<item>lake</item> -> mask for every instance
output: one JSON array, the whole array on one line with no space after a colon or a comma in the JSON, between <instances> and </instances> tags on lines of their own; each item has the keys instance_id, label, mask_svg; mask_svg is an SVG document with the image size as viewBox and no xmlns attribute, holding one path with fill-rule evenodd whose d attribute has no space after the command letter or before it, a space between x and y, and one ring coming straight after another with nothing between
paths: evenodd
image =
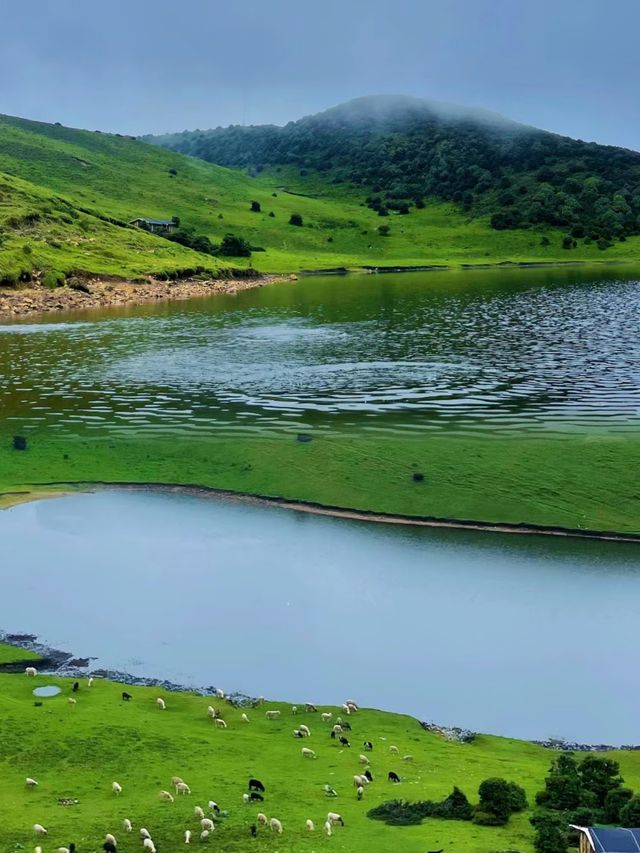
<instances>
[{"instance_id":1,"label":"lake","mask_svg":"<svg viewBox=\"0 0 640 853\"><path fill-rule=\"evenodd\" d=\"M312 516L292 511L189 496L109 491L24 504L0 513L0 564L3 568L0 629L38 634L42 641L79 655L96 656L95 665L192 685L211 685L294 702L340 703L348 696L365 705L408 713L425 720L525 738L563 736L585 742L640 743L640 679L633 631L640 594L640 568L637 545L401 527Z\"/></svg>"}]
</instances>

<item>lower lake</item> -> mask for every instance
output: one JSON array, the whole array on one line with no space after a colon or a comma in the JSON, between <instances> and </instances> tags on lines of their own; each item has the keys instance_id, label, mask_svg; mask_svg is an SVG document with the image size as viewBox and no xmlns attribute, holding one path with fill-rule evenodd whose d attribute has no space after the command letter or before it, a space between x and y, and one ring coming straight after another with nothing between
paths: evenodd
<instances>
[{"instance_id":1,"label":"lower lake","mask_svg":"<svg viewBox=\"0 0 640 853\"><path fill-rule=\"evenodd\" d=\"M584 742L640 743L640 681L633 627L640 595L639 546L631 544L403 527L313 516L288 510L166 493L104 491L21 505L0 513L0 564L4 568L0 612L1 630L37 634L43 643L96 659L93 665L195 686L210 685L293 702L339 703L349 696L366 705L412 714L420 719L522 738L564 737Z\"/></svg>"}]
</instances>

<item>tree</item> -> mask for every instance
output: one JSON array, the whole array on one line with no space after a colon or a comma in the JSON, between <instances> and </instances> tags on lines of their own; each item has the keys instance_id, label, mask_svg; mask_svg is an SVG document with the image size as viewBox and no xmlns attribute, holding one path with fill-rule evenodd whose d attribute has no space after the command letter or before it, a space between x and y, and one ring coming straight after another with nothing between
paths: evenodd
<instances>
[{"instance_id":1,"label":"tree","mask_svg":"<svg viewBox=\"0 0 640 853\"><path fill-rule=\"evenodd\" d=\"M512 805L515 801L519 807L515 810L520 810L526 806L526 798L523 790L501 778L491 778L483 781L479 787L479 802L473 817L474 822L483 825L502 825L508 822L510 814L514 811ZM520 805L523 798L525 806Z\"/></svg>"},{"instance_id":2,"label":"tree","mask_svg":"<svg viewBox=\"0 0 640 853\"><path fill-rule=\"evenodd\" d=\"M303 226L303 220L302 216L298 213L292 213L289 220L289 224L300 227Z\"/></svg>"},{"instance_id":3,"label":"tree","mask_svg":"<svg viewBox=\"0 0 640 853\"><path fill-rule=\"evenodd\" d=\"M230 234L224 236L217 254L222 256L239 257L249 257L251 254L251 246L247 241L240 237Z\"/></svg>"},{"instance_id":4,"label":"tree","mask_svg":"<svg viewBox=\"0 0 640 853\"><path fill-rule=\"evenodd\" d=\"M379 235L384 237L389 236L390 232L390 226L386 225L380 225L377 229Z\"/></svg>"},{"instance_id":5,"label":"tree","mask_svg":"<svg viewBox=\"0 0 640 853\"><path fill-rule=\"evenodd\" d=\"M630 828L632 828L640 826L640 797L634 795L620 811L620 821L623 826Z\"/></svg>"},{"instance_id":6,"label":"tree","mask_svg":"<svg viewBox=\"0 0 640 853\"><path fill-rule=\"evenodd\" d=\"M562 242L562 248L565 249L569 249L573 248L573 238L570 236L564 236Z\"/></svg>"},{"instance_id":7,"label":"tree","mask_svg":"<svg viewBox=\"0 0 640 853\"><path fill-rule=\"evenodd\" d=\"M557 816L546 813L545 815L539 815L535 816L531 819L531 823L535 826L534 847L536 853L567 853L568 840L562 819Z\"/></svg>"},{"instance_id":8,"label":"tree","mask_svg":"<svg viewBox=\"0 0 640 853\"><path fill-rule=\"evenodd\" d=\"M621 814L623 807L633 798L633 791L627 788L619 787L608 792L604 801L604 822L611 824L621 823ZM634 823L633 826L640 825Z\"/></svg>"},{"instance_id":9,"label":"tree","mask_svg":"<svg viewBox=\"0 0 640 853\"><path fill-rule=\"evenodd\" d=\"M562 753L552 763L549 774L545 780L545 789L536 795L536 803L548 809L563 810L576 809L581 803L581 784L576 760L573 753Z\"/></svg>"},{"instance_id":10,"label":"tree","mask_svg":"<svg viewBox=\"0 0 640 853\"><path fill-rule=\"evenodd\" d=\"M172 222L177 228L181 226L180 225L181 221L179 216L174 215L173 217L172 215Z\"/></svg>"},{"instance_id":11,"label":"tree","mask_svg":"<svg viewBox=\"0 0 640 853\"><path fill-rule=\"evenodd\" d=\"M261 212L261 206L259 202L254 200L251 203L250 208L251 212Z\"/></svg>"}]
</instances>

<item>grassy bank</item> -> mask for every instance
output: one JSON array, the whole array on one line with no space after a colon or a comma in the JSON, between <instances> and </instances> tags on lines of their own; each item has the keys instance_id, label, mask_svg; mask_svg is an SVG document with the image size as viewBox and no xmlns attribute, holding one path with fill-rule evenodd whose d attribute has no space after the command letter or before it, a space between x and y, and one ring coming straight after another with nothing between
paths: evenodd
<instances>
[{"instance_id":1,"label":"grassy bank","mask_svg":"<svg viewBox=\"0 0 640 853\"><path fill-rule=\"evenodd\" d=\"M423 730L413 718L366 708L351 716L350 750L329 738L330 724L321 722L319 713L291 715L291 704L268 702L247 711L251 723L241 722L241 711L220 700L188 694L170 694L157 688L127 687L133 701L121 702L121 685L98 679L90 689L83 678L75 707L68 703L73 679L1 674L0 679L0 715L4 723L0 748L0 850L4 853L36 843L31 827L37 821L49 830L44 850L75 842L82 851L98 851L106 832L115 833L120 851L140 849L139 827L148 827L160 851L179 849L185 828L198 829L192 809L213 799L230 815L219 821L210 843L229 852L245 850L311 851L327 847L351 853L400 850L419 853L427 849L464 850L470 853L489 853L496 850L532 851L530 812L514 815L507 827L489 828L456 821L429 820L421 826L392 827L365 817L368 809L391 798L442 799L456 784L475 802L480 781L498 775L525 786L530 803L541 786L554 753L525 742L479 735L472 744L453 743ZM363 740L372 740L371 769L375 779L358 803L351 778L363 768L358 758ZM640 787L640 755L633 752L614 752L629 787ZM279 818L285 827L281 837L262 829L254 841L248 829L259 811ZM170 789L174 774L186 779L193 793L169 803L159 801L159 790ZM245 806L242 799L249 777L261 778L266 787L265 802ZM292 737L292 729L303 721L311 728L312 737L303 743L316 751L316 760L302 758L300 741ZM63 692L36 708L31 690L42 684L57 684ZM329 840L322 833L322 824L329 810L342 814L346 827L337 827ZM205 711L210 703L221 709L228 728L215 728ZM389 744L415 757L411 764L388 754ZM403 781L397 786L386 781L388 770L398 771ZM272 721L264 719L267 709L280 709L282 717ZM134 832L128 836L121 828L125 816L133 822ZM322 788L329 783L338 793L338 799L327 798ZM27 775L38 780L38 787L29 791L23 783ZM305 830L305 819L313 818L317 830L312 834ZM154 702L159 695L166 699L166 711L160 711ZM113 780L123 785L118 798L110 791ZM61 798L78 799L77 805L59 805ZM318 706L336 716L340 709ZM292 697L300 704L311 697Z\"/></svg>"},{"instance_id":2,"label":"grassy bank","mask_svg":"<svg viewBox=\"0 0 640 853\"><path fill-rule=\"evenodd\" d=\"M27 451L13 451L7 428L0 438L0 492L42 491L42 484L85 482L124 482L189 484L386 513L497 522L638 533L640 528L635 472L640 464L640 439L589 434L560 437L510 437L428 436L400 441L349 435L320 436L307 443L297 442L295 433L288 437L232 440L135 440L119 437L116 443L107 439L65 440L44 434L31 438ZM416 483L412 474L422 472L424 479Z\"/></svg>"}]
</instances>

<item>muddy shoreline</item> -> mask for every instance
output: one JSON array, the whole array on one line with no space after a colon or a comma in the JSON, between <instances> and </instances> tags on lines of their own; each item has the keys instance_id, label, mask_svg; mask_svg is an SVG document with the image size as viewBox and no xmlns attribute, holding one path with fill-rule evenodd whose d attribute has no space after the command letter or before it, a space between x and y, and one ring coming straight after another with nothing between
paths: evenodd
<instances>
[{"instance_id":1,"label":"muddy shoreline","mask_svg":"<svg viewBox=\"0 0 640 853\"><path fill-rule=\"evenodd\" d=\"M19 319L33 315L111 307L117 307L173 300L183 300L223 294L232 294L278 282L296 280L297 276L255 275L245 277L204 280L189 279L185 280L165 281L149 278L146 282L138 283L126 280L112 280L101 278L89 278L68 286L51 289L37 283L23 287L0 289L0 320Z\"/></svg>"}]
</instances>

